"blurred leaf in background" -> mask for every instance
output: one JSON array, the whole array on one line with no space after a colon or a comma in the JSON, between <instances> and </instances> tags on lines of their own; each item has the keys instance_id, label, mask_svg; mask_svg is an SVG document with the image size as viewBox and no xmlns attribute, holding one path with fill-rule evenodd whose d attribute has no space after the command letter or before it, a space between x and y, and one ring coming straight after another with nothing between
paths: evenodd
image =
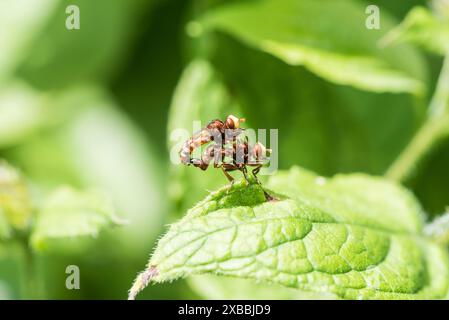
<instances>
[{"instance_id":1,"label":"blurred leaf in background","mask_svg":"<svg viewBox=\"0 0 449 320\"><path fill-rule=\"evenodd\" d=\"M149 144L127 118L102 91L92 87L73 89L55 97L54 103L61 105L67 110L66 117L60 123L34 136L26 142L7 151L7 156L22 167L37 186L43 187L42 192L53 189L62 183L71 182L73 186L85 188L100 188L111 196L120 216L130 221L126 228L117 229L110 241L115 244L115 255L120 256L125 250L132 260L133 253L146 251L158 234L162 224L166 206L163 191L164 182L159 163ZM75 248L75 255L79 250Z\"/></svg>"},{"instance_id":2,"label":"blurred leaf in background","mask_svg":"<svg viewBox=\"0 0 449 320\"><path fill-rule=\"evenodd\" d=\"M389 32L381 41L384 46L395 46L399 43L408 43L415 44L434 55L441 56L447 55L449 51L449 5L446 1L436 0L431 2L432 7L428 8L419 6L414 8L408 13L403 22ZM406 182L418 195L430 215L435 216L442 213L448 203L447 194L448 187L445 181L449 181L449 168L447 164L449 160L449 137L441 139L437 145L433 147L433 151L417 166L410 179ZM440 100L440 96L431 101L428 113L430 114L435 111L437 105L441 105ZM441 109L436 116L441 117ZM447 127L449 133L449 123Z\"/></svg>"},{"instance_id":3,"label":"blurred leaf in background","mask_svg":"<svg viewBox=\"0 0 449 320\"><path fill-rule=\"evenodd\" d=\"M407 92L421 94L425 86L422 82L422 70L419 64L414 64L417 58L416 53L407 48L396 48L392 50L380 50L376 45L379 38L385 31L372 31L362 27L365 22L364 8L355 1L345 1L282 0L278 1L264 1L243 3L227 6L208 13L200 20L201 28L207 29L212 28L227 32L247 44L277 57L292 65L302 65L314 73L334 83L354 86L360 89L379 92ZM393 23L385 12L382 16L383 28L390 29Z\"/></svg>"},{"instance_id":4,"label":"blurred leaf in background","mask_svg":"<svg viewBox=\"0 0 449 320\"><path fill-rule=\"evenodd\" d=\"M128 53L128 47L132 42L137 26L135 21L139 19L140 15L151 7L156 1L129 0L131 1L114 0L103 2L84 0L58 0L55 7L40 33L31 40L30 48L18 68L18 75L37 87L46 89L61 88L68 85L88 81L104 81L110 79L121 66L124 55ZM75 5L79 7L82 21L80 29L73 32L68 31L65 27L67 16L65 8L70 5Z\"/></svg>"},{"instance_id":5,"label":"blurred leaf in background","mask_svg":"<svg viewBox=\"0 0 449 320\"><path fill-rule=\"evenodd\" d=\"M24 0L2 0L0 3L0 46L2 49L2 53L0 57L0 85L13 74L20 63L25 59L30 48L29 44L39 33L43 29L44 25L51 15L57 4L58 0L38 0L34 1Z\"/></svg>"},{"instance_id":6,"label":"blurred leaf in background","mask_svg":"<svg viewBox=\"0 0 449 320\"><path fill-rule=\"evenodd\" d=\"M185 61L184 53L182 49L182 42L185 37L184 28L186 17L186 11L190 3L186 1L162 1L150 11L146 12L138 30L139 39L135 44L120 73L116 75L111 85L113 93L121 107L144 132L146 136L155 146L158 151L156 155L160 160L165 162L168 158L166 143L167 121L169 108L174 89L182 71Z\"/></svg>"},{"instance_id":7,"label":"blurred leaf in background","mask_svg":"<svg viewBox=\"0 0 449 320\"><path fill-rule=\"evenodd\" d=\"M28 228L32 216L33 210L29 197L29 192L27 183L19 172L4 161L0 161L0 224L3 226L0 226L1 233L4 237L8 236L10 227L22 231Z\"/></svg>"},{"instance_id":8,"label":"blurred leaf in background","mask_svg":"<svg viewBox=\"0 0 449 320\"><path fill-rule=\"evenodd\" d=\"M4 80L13 75L14 80L1 87L0 112L5 123L0 132L0 154L21 168L32 181L33 189L40 198L59 184L70 184L75 187L101 188L111 196L119 214L130 221L128 227L100 235L94 250L114 252L103 256L104 262L110 264L120 256L123 261L114 267L117 272L127 270L122 283L116 286L112 280L98 288L97 297L109 292L112 297L125 297L128 284L138 268L136 261L143 261L155 238L159 234L165 212L163 166L160 155L143 134L122 111L105 85L125 67L125 57L131 53L138 35L146 35L139 30L141 18L151 15L151 9L156 6L157 1L114 1L107 2L77 1L42 1L31 4L27 1L15 2L17 8L7 1L0 4L18 9L8 12L8 19L0 19L4 30L15 30L5 42L5 72L0 68ZM75 259L82 263L79 248L73 247L62 256L49 253L39 258L41 275L57 270L63 279L66 261ZM82 24L79 32L68 32L65 28L65 8L69 3L80 6ZM51 278L47 279L47 296L65 297L69 293ZM9 278L7 285L12 285L13 297L17 292L14 280L18 275L9 267L14 256L1 262L14 276L0 272L2 278ZM101 282L96 272L87 272L83 274L86 281ZM89 291L82 291L77 297L89 297ZM26 24L21 22L26 14L30 15Z\"/></svg>"},{"instance_id":9,"label":"blurred leaf in background","mask_svg":"<svg viewBox=\"0 0 449 320\"><path fill-rule=\"evenodd\" d=\"M421 46L434 53L444 55L449 51L449 46L448 42L449 34L449 20L444 16L437 19L428 8L421 7L417 7L410 11L402 23L388 34L382 41L383 46L393 42L396 43L414 43Z\"/></svg>"},{"instance_id":10,"label":"blurred leaf in background","mask_svg":"<svg viewBox=\"0 0 449 320\"><path fill-rule=\"evenodd\" d=\"M98 237L99 231L109 225L119 225L123 223L116 214L112 205L105 196L98 192L82 192L74 190L69 187L60 187L53 192L46 200L37 219L36 225L31 236L31 243L35 250L46 250L51 246L54 239L58 240L62 238L74 239L85 236Z\"/></svg>"}]
</instances>

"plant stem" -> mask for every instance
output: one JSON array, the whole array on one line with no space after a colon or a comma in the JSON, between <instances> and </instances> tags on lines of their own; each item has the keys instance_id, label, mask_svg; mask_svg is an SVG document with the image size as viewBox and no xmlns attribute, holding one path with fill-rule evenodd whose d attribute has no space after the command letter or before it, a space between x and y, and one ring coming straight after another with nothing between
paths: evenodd
<instances>
[{"instance_id":1,"label":"plant stem","mask_svg":"<svg viewBox=\"0 0 449 320\"><path fill-rule=\"evenodd\" d=\"M431 151L449 132L449 54L447 54L439 77L436 89L430 104L428 116L425 122L419 131L418 131L409 144L387 171L385 175L388 178L399 182L403 182L408 178L415 168Z\"/></svg>"}]
</instances>

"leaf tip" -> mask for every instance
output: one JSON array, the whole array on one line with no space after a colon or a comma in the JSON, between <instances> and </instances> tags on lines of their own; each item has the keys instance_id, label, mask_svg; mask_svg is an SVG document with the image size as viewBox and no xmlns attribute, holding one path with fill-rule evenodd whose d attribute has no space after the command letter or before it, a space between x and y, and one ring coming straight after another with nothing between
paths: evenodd
<instances>
[{"instance_id":1,"label":"leaf tip","mask_svg":"<svg viewBox=\"0 0 449 320\"><path fill-rule=\"evenodd\" d=\"M144 289L154 277L158 275L158 271L155 265L150 265L147 269L139 274L133 284L130 290L129 291L128 300L134 300L138 293Z\"/></svg>"}]
</instances>

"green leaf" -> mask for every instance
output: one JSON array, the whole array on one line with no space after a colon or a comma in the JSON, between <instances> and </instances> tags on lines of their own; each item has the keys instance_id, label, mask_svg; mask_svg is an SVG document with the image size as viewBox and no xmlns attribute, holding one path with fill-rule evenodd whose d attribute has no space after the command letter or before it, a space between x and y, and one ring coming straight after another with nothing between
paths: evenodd
<instances>
[{"instance_id":1,"label":"green leaf","mask_svg":"<svg viewBox=\"0 0 449 320\"><path fill-rule=\"evenodd\" d=\"M412 195L400 186L387 181L362 174L340 175L327 179L298 168L294 168L288 172L280 173L269 180L267 188L278 197L279 201L266 202L261 188L254 184L247 186L243 181L230 189L226 188L218 190L190 210L182 220L172 226L168 232L160 241L148 265L148 269L139 276L131 291L131 298L150 281L163 282L194 274L208 273L254 279L308 291L330 293L343 298L358 299L405 299L442 298L446 296L449 288L449 260L445 249L422 236L422 223L421 208Z\"/></svg>"},{"instance_id":2,"label":"green leaf","mask_svg":"<svg viewBox=\"0 0 449 320\"><path fill-rule=\"evenodd\" d=\"M8 152L7 156L22 167L32 181L44 192L49 192L62 185L68 184L80 189L99 189L111 196L117 209L130 223L127 228L116 229L116 235L132 242L134 249L144 245L141 239L154 239L160 232L163 224L162 218L166 211L164 176L166 171L159 161L159 155L155 150L153 141L145 139L142 133L104 89L96 86L82 86L61 92L58 96L51 96L48 102L49 107L58 110L65 109L57 124L25 141Z\"/></svg>"},{"instance_id":3,"label":"green leaf","mask_svg":"<svg viewBox=\"0 0 449 320\"><path fill-rule=\"evenodd\" d=\"M0 237L9 235L10 226L13 228L20 230L24 230L29 226L32 210L27 183L21 174L14 168L5 162L0 160Z\"/></svg>"},{"instance_id":4,"label":"green leaf","mask_svg":"<svg viewBox=\"0 0 449 320\"><path fill-rule=\"evenodd\" d=\"M39 88L49 89L60 88L85 81L102 81L110 79L127 52L126 48L132 43L136 20L140 19L140 15L153 5L156 1L146 1L132 0L128 1L116 0L108 1L107 6L97 1L83 0L72 1L68 0L53 0L53 9L45 18L44 23L28 42L26 50L17 52L23 57L17 68L17 75ZM77 5L80 10L80 30L68 30L65 25L68 15L65 9L70 5ZM41 15L39 8L32 9L25 0L20 9L29 13L32 19ZM14 19L8 26L7 31L22 27L23 19Z\"/></svg>"},{"instance_id":5,"label":"green leaf","mask_svg":"<svg viewBox=\"0 0 449 320\"><path fill-rule=\"evenodd\" d=\"M387 12L382 12L382 28L378 30L370 30L365 27L365 7L352 0L265 0L231 4L210 12L199 20L203 29L216 29L230 34L247 44L275 56L291 65L302 65L312 72L334 83L353 86L360 89L377 92L407 92L421 95L425 89L421 72L416 65L410 69L404 61L417 59L415 52L407 46L385 49L378 48L376 44L383 34L394 25Z\"/></svg>"},{"instance_id":6,"label":"green leaf","mask_svg":"<svg viewBox=\"0 0 449 320\"><path fill-rule=\"evenodd\" d=\"M416 44L436 54L445 55L449 52L449 19L446 17L433 15L427 8L421 7L417 7L410 11L402 23L394 29L389 32L382 40L383 46L395 43L395 44L408 42Z\"/></svg>"},{"instance_id":7,"label":"green leaf","mask_svg":"<svg viewBox=\"0 0 449 320\"><path fill-rule=\"evenodd\" d=\"M27 0L2 0L0 3L0 45L2 52L0 56L0 84L12 74L20 63L26 58L28 49L33 39L42 29L46 21L56 6L58 0L37 0L31 2Z\"/></svg>"},{"instance_id":8,"label":"green leaf","mask_svg":"<svg viewBox=\"0 0 449 320\"><path fill-rule=\"evenodd\" d=\"M58 242L84 236L97 237L100 231L108 227L123 223L117 217L114 209L108 198L101 193L94 191L78 191L68 187L60 187L49 196L45 201L42 208L37 216L36 223L31 236L31 243L35 250L43 251L58 245Z\"/></svg>"}]
</instances>

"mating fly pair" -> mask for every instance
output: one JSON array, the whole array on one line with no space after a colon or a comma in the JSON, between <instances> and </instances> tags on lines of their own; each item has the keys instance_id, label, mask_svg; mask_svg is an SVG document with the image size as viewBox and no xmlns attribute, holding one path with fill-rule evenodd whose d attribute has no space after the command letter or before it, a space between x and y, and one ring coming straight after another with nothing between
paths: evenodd
<instances>
[{"instance_id":1,"label":"mating fly pair","mask_svg":"<svg viewBox=\"0 0 449 320\"><path fill-rule=\"evenodd\" d=\"M244 129L240 128L240 124L246 119L229 115L224 122L217 119L212 121L204 128L195 134L184 143L180 151L180 158L182 163L186 165L192 165L205 171L213 161L214 168L221 168L228 180L233 184L235 179L228 172L237 170L241 171L245 179L249 184L247 166L254 167L252 173L257 183L261 185L257 175L263 165L267 164L269 160L268 156L271 154L271 150L266 148L262 143L258 142L253 145L249 145L248 138L244 133ZM202 154L200 158L192 158L192 153L199 148L208 143L211 143ZM265 192L267 200L274 199Z\"/></svg>"}]
</instances>

